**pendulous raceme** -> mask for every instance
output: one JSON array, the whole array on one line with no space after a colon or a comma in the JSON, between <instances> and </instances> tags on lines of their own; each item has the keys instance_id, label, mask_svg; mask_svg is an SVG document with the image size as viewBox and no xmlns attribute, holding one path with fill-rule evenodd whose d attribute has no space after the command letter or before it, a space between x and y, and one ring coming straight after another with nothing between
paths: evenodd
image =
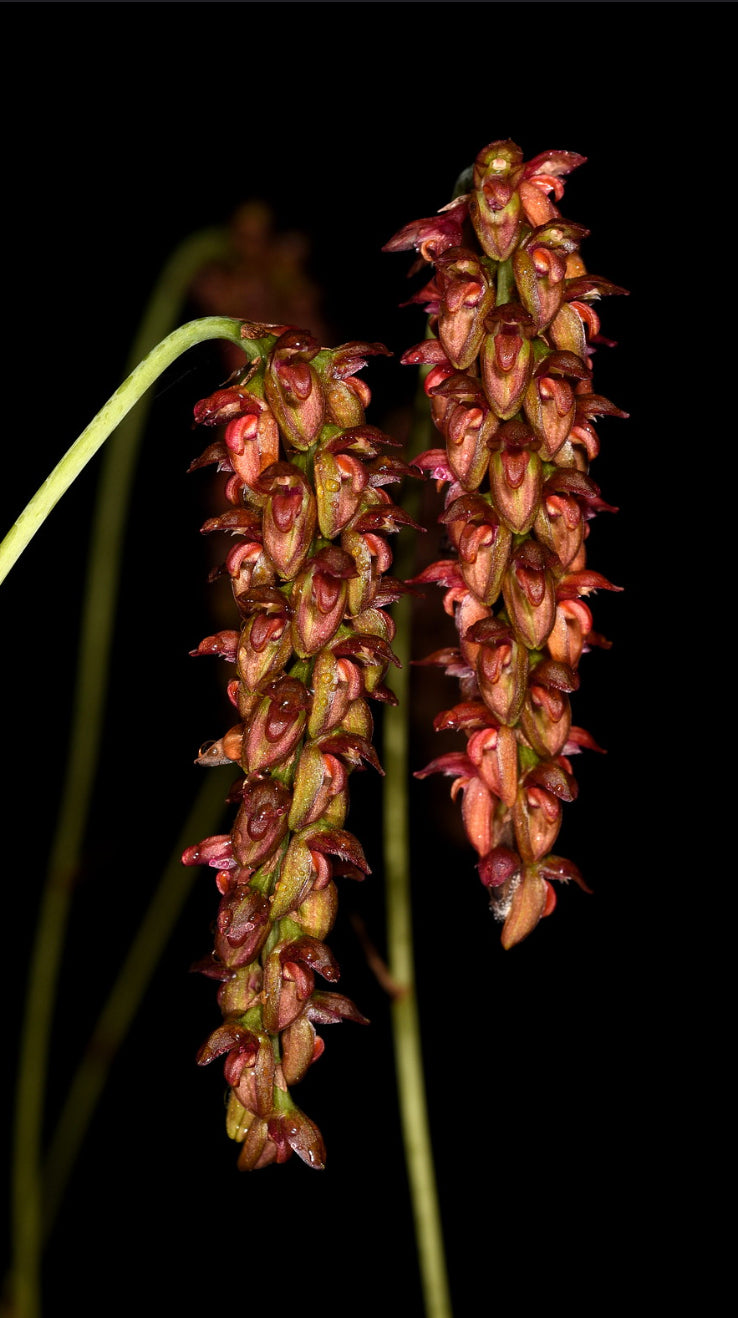
<instances>
[{"instance_id":1,"label":"pendulous raceme","mask_svg":"<svg viewBox=\"0 0 738 1318\"><path fill-rule=\"evenodd\" d=\"M196 423L226 428L191 467L214 463L227 474L227 511L207 521L201 530L236 537L225 560L237 611L237 627L206 638L193 653L219 655L235 666L236 675L227 687L237 721L219 740L202 748L198 762L207 766L238 764L243 772L228 796L237 811L231 831L188 848L182 861L214 867L220 896L214 950L196 969L219 982L218 998L224 1020L199 1051L201 1065L223 1055L228 1086L227 1132L242 1145L237 1165L248 1170L286 1161L295 1152L310 1167L323 1168L326 1153L319 1129L294 1103L290 1092L325 1048L315 1027L365 1019L349 999L332 990L340 970L326 942L337 912L337 877L361 879L370 871L361 844L345 827L349 773L367 763L382 772L372 741L373 723L369 700L395 701L384 680L390 663L398 663L391 647L395 629L386 609L406 588L388 573L393 559L387 536L413 520L393 503L386 489L413 471L386 451L397 442L364 420L371 392L356 375L369 355L389 355L382 344L351 343L325 350L306 332L292 327L243 324L252 362L238 377L195 406Z\"/></svg>"},{"instance_id":2,"label":"pendulous raceme","mask_svg":"<svg viewBox=\"0 0 738 1318\"><path fill-rule=\"evenodd\" d=\"M588 231L559 214L565 178L585 157L566 151L545 152L526 163L516 143L501 139L481 149L465 191L435 216L406 225L384 248L389 251L416 249L419 267L433 266L432 279L413 299L429 313L429 338L404 354L403 362L428 367L424 388L446 447L425 452L415 464L445 489L443 521L450 544L449 556L426 569L417 580L443 586L445 610L455 619L460 644L427 658L460 681L461 702L436 717L436 729L458 729L466 738L465 750L438 757L415 776L440 772L454 777L452 796L461 795L465 831L478 856L478 873L503 924L502 941L507 948L522 940L556 904L551 879L585 883L575 864L553 853L562 818L562 805L577 795L570 757L584 748L599 749L590 734L571 724L570 694L579 686L579 659L592 644L608 644L596 634L585 597L597 589L619 590L586 564L588 522L607 506L588 470L600 447L593 418L628 415L592 390L592 353L602 338L594 303L603 295L627 291L587 272L578 250Z\"/></svg>"}]
</instances>

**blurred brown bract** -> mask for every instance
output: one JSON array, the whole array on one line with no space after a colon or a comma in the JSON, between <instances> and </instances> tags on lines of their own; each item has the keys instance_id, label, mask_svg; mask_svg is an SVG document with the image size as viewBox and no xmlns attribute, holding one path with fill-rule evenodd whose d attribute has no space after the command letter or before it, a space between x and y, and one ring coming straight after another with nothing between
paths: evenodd
<instances>
[{"instance_id":1,"label":"blurred brown bract","mask_svg":"<svg viewBox=\"0 0 738 1318\"><path fill-rule=\"evenodd\" d=\"M310 325L318 341L325 342L331 336L322 319L320 290L306 271L310 252L308 236L298 231L275 232L272 210L263 200L252 200L243 204L235 213L229 227L232 252L228 259L210 263L201 270L192 285L191 296L201 313L248 318L251 322L277 323L288 325ZM242 360L236 348L223 344L230 369L236 369Z\"/></svg>"},{"instance_id":2,"label":"blurred brown bract","mask_svg":"<svg viewBox=\"0 0 738 1318\"><path fill-rule=\"evenodd\" d=\"M586 747L600 750L587 732L572 725L569 695L579 687L578 660L592 644L607 644L593 631L591 614L582 597L597 589L620 589L586 567L587 524L598 511L610 510L588 472L600 445L591 421L598 415L627 415L592 390L592 354L601 337L593 304L602 295L626 291L587 272L578 249L588 230L563 218L556 204L564 194L563 178L585 159L567 150L547 152L526 163L519 147L510 140L490 143L476 156L470 190L432 217L407 225L385 247L390 251L413 249L436 269L430 282L411 300L425 305L433 336L406 353L402 361L429 367L424 387L446 447L427 451L414 464L446 489L442 520L450 537L451 555L427 567L416 580L443 586L445 611L454 618L460 643L426 659L460 680L462 700L435 720L436 729L464 732L466 750L440 756L415 776L439 772L454 777L452 796L461 795L465 830L479 857L478 870L496 915L504 921L502 941L507 948L523 939L556 904L551 879L584 882L575 864L552 853L561 824L562 805L578 794L570 757Z\"/></svg>"},{"instance_id":3,"label":"blurred brown bract","mask_svg":"<svg viewBox=\"0 0 738 1318\"><path fill-rule=\"evenodd\" d=\"M337 876L361 879L370 871L360 842L344 828L350 771L368 764L382 772L372 743L373 723L368 700L395 701L384 681L393 653L394 624L385 609L405 588L388 574L393 557L386 537L411 521L384 489L412 471L384 450L397 442L364 420L371 392L356 376L369 355L388 355L382 344L351 343L326 351L307 332L287 326L246 323L242 334L261 351L236 380L196 405L196 422L225 429L192 466L214 464L227 474L227 511L207 521L201 530L237 537L220 571L231 579L238 626L207 637L193 654L220 656L235 666L237 676L227 686L238 720L220 739L203 747L198 760L205 767L240 763L243 773L228 797L238 809L232 832L206 839L184 852L183 863L213 866L220 898L213 953L196 967L221 984L218 996L224 1019L199 1052L201 1065L225 1053L225 1073L230 1087L227 1132L242 1145L238 1166L249 1170L298 1155L311 1167L323 1167L325 1154L320 1131L293 1102L289 1091L324 1050L315 1026L365 1019L346 997L316 988L316 975L333 985L340 971L325 941L337 916Z\"/></svg>"}]
</instances>

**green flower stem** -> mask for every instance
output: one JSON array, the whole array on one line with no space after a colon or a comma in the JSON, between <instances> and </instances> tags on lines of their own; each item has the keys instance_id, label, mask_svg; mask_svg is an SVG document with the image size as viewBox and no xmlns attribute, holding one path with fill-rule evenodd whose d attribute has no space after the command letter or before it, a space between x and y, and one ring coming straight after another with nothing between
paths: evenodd
<instances>
[{"instance_id":1,"label":"green flower stem","mask_svg":"<svg viewBox=\"0 0 738 1318\"><path fill-rule=\"evenodd\" d=\"M406 596L392 610L397 629L392 645L402 665L392 678L398 705L385 708L383 723L384 810L383 843L387 896L387 948L389 976L400 990L392 1003L392 1023L400 1115L418 1252L426 1318L451 1318L452 1313L428 1119L414 969L410 871L410 838L408 784L409 668L411 653L411 600ZM408 456L415 456L417 438L429 425L421 381ZM400 579L413 574L412 543L405 543L396 555L395 568ZM402 503L410 514L417 517L418 493L412 489Z\"/></svg>"},{"instance_id":2,"label":"green flower stem","mask_svg":"<svg viewBox=\"0 0 738 1318\"><path fill-rule=\"evenodd\" d=\"M107 699L110 655L119 590L124 540L135 472L153 396L148 390L118 426L104 452L94 511L84 596L75 693L63 794L52 845L48 882L59 872L76 873L87 823ZM126 368L128 374L176 326L195 274L208 262L228 255L231 244L226 229L207 229L189 236L174 250L160 273L134 339ZM89 1050L71 1086L76 1099L71 1111L69 1098L60 1119L49 1155L44 1182L44 1232L47 1236L60 1198L105 1081L113 1054L104 1050L97 1055L98 1071L94 1090ZM162 924L159 941L163 945L170 930ZM80 1083L83 1071L87 1078L87 1089ZM119 978L115 993L122 988ZM64 932L57 927L57 939ZM102 1017L97 1030L104 1028Z\"/></svg>"},{"instance_id":3,"label":"green flower stem","mask_svg":"<svg viewBox=\"0 0 738 1318\"><path fill-rule=\"evenodd\" d=\"M89 801L97 744L97 734L79 734L81 723L94 730L100 718L91 719L91 694L100 713L105 694L94 679L91 691L86 688L86 674L106 668L112 617L117 569L112 563L119 556L126 511L113 513L111 538L104 530L96 540L102 562L111 553L112 596L99 617L94 605L106 592L105 576L88 584L84 629L92 634L80 673L69 772L40 909L30 968L17 1088L12 1199L14 1231L13 1294L18 1318L36 1318L40 1313L41 1203L40 1156L48 1046L56 985L70 898ZM4 578L53 507L110 434L167 366L191 346L214 337L238 342L249 356L256 350L250 341L240 340L240 321L229 318L210 317L189 323L165 337L133 371L73 445L26 508L0 547L0 582ZM122 489L115 484L131 457L119 452L106 483L105 507L125 506ZM158 288L151 311L156 311L142 327L139 340L152 331L165 314L163 305L174 281L170 275L165 291ZM84 718L80 716L84 690Z\"/></svg>"},{"instance_id":4,"label":"green flower stem","mask_svg":"<svg viewBox=\"0 0 738 1318\"><path fill-rule=\"evenodd\" d=\"M44 1170L43 1236L48 1237L80 1148L105 1084L111 1065L128 1030L160 960L162 947L181 913L198 871L182 867L181 854L194 837L206 836L216 831L224 800L224 781L219 773L205 770L205 778L146 913L94 1028L83 1057L74 1076L51 1142Z\"/></svg>"},{"instance_id":5,"label":"green flower stem","mask_svg":"<svg viewBox=\"0 0 738 1318\"><path fill-rule=\"evenodd\" d=\"M124 539L128 522L134 475L152 399L151 393L146 393L121 421L104 452L93 518L84 594L75 693L72 710L69 753L63 780L63 793L50 854L50 873L75 873L87 822L106 704L111 647L117 608ZM193 278L205 262L229 251L226 231L206 230L185 240L170 257L156 285L136 335L127 366L132 380L137 365L173 329Z\"/></svg>"},{"instance_id":6,"label":"green flower stem","mask_svg":"<svg viewBox=\"0 0 738 1318\"><path fill-rule=\"evenodd\" d=\"M426 1104L418 1012L415 991L409 857L410 853L407 782L408 766L407 733L410 602L405 598L392 611L398 627L393 646L404 666L392 682L399 701L398 707L385 710L383 756L386 775L384 817L384 849L387 885L388 962L391 979L402 989L392 1004L394 1047L402 1130L418 1248L426 1318L451 1318L451 1305L446 1274L443 1241Z\"/></svg>"},{"instance_id":7,"label":"green flower stem","mask_svg":"<svg viewBox=\"0 0 738 1318\"><path fill-rule=\"evenodd\" d=\"M216 338L226 339L241 345L249 355L256 355L255 343L240 338L241 320L222 317L207 317L187 323L176 330L155 347L120 386L63 457L30 501L0 545L0 583L4 580L10 570L56 504L111 433L143 394L169 365L187 349L203 341Z\"/></svg>"}]
</instances>

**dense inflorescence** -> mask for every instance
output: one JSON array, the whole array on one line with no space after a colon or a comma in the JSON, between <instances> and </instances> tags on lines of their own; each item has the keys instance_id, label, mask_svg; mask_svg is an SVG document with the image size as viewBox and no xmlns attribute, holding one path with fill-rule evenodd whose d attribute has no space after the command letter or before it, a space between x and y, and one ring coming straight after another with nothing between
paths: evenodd
<instances>
[{"instance_id":1,"label":"dense inflorescence","mask_svg":"<svg viewBox=\"0 0 738 1318\"><path fill-rule=\"evenodd\" d=\"M443 515L452 552L417 578L445 588L445 609L455 620L460 644L428 658L460 680L462 701L436 718L436 729L461 729L467 738L465 751L440 756L416 776L439 772L454 776L453 796L461 792L465 830L479 857L478 870L496 915L503 920L502 942L507 948L523 939L556 904L550 879L584 881L575 864L552 853L561 824L562 805L577 795L570 757L584 747L599 749L589 734L571 724L570 692L577 690L579 657L593 644L608 644L592 630L592 616L583 598L596 588L619 589L586 567L585 545L590 518L607 507L588 469L599 448L593 417L627 415L592 390L592 345L602 341L593 304L601 295L626 291L587 272L578 251L587 229L562 218L555 204L563 195L563 178L585 159L571 152L552 151L525 163L518 145L497 140L478 153L468 190L435 216L405 226L384 250L414 250L436 270L429 284L411 300L426 306L431 337L405 354L403 362L430 367L424 387L447 447L425 452L416 464L447 488Z\"/></svg>"},{"instance_id":2,"label":"dense inflorescence","mask_svg":"<svg viewBox=\"0 0 738 1318\"><path fill-rule=\"evenodd\" d=\"M224 1019L198 1053L202 1065L224 1054L229 1093L226 1130L242 1145L238 1165L247 1170L286 1160L294 1151L311 1167L323 1167L325 1154L319 1129L294 1103L289 1091L324 1050L315 1026L365 1019L347 997L316 987L316 976L333 985L340 969L325 941L336 917L338 875L361 879L369 870L361 845L345 827L350 771L369 763L382 772L372 743L373 722L368 699L395 702L384 681L392 653L393 623L385 609L404 588L387 573L393 559L386 536L412 520L392 503L386 488L409 471L402 462L384 451L396 442L364 420L370 389L354 376L370 354L388 354L382 344L349 343L334 350L321 349L308 333L290 327L244 324L243 336L251 361L249 368L194 408L197 423L226 429L192 467L213 463L230 474L226 486L229 509L204 523L203 532L226 532L238 537L225 562L239 616L238 628L207 637L193 653L219 655L235 664L237 674L227 688L239 719L225 735L199 752L201 765L240 764L243 772L228 797L238 808L231 833L206 839L184 853L184 863L214 866L220 896L214 950L197 968L220 983L218 998Z\"/></svg>"}]
</instances>

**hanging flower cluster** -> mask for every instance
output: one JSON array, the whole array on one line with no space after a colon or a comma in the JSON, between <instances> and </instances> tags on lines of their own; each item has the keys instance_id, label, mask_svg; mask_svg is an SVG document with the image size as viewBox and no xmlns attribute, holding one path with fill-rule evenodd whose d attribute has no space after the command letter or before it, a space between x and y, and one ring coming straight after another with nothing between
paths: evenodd
<instances>
[{"instance_id":1,"label":"hanging flower cluster","mask_svg":"<svg viewBox=\"0 0 738 1318\"><path fill-rule=\"evenodd\" d=\"M405 226L384 248L390 252L414 248L436 270L429 284L412 300L425 306L434 336L406 353L403 362L430 367L425 382L434 421L447 446L424 453L415 464L447 488L443 516L454 555L429 567L417 580L441 584L459 635L459 648L440 651L427 659L460 680L462 701L435 719L435 728L464 731L467 749L439 757L415 776L441 772L454 777L452 796L461 793L465 830L479 857L478 870L496 915L503 920L502 942L507 948L523 939L556 904L550 879L583 881L575 864L552 853L561 823L562 805L577 795L569 757L584 747L599 749L589 734L571 724L570 694L579 686L579 657L593 644L607 644L592 631L592 616L583 598L596 589L620 589L586 566L585 545L590 518L607 507L588 471L599 445L592 418L628 415L591 390L591 345L602 341L593 304L601 295L626 291L587 273L578 251L587 229L562 218L555 204L563 195L563 178L585 159L571 152L553 151L524 163L520 148L510 140L488 144L476 158L470 190L433 217Z\"/></svg>"},{"instance_id":2,"label":"hanging flower cluster","mask_svg":"<svg viewBox=\"0 0 738 1318\"><path fill-rule=\"evenodd\" d=\"M241 1146L239 1168L252 1170L297 1154L311 1167L323 1167L325 1152L319 1129L294 1103L289 1091L324 1050L315 1026L365 1019L349 999L316 986L316 976L333 985L340 971L325 941L337 914L337 875L361 879L369 870L360 842L344 828L350 771L367 763L381 771L372 742L373 723L368 700L395 701L384 683L389 663L398 663L391 647L395 628L385 609L404 589L388 572L392 558L386 535L413 521L394 505L384 487L400 480L410 469L383 450L396 442L364 421L370 390L355 375L370 354L389 354L382 344L349 343L334 350L322 349L308 333L290 327L244 324L242 333L252 361L248 369L195 407L196 422L226 430L191 467L214 463L230 474L226 487L229 509L201 528L238 537L225 562L239 616L238 628L207 637L193 654L216 654L237 665L227 690L239 719L223 737L201 749L202 765L240 764L243 773L228 797L238 808L231 833L206 839L184 852L183 863L214 866L220 899L214 950L197 968L221 983L218 996L224 1020L199 1051L201 1065L223 1055L230 1090L226 1130Z\"/></svg>"}]
</instances>

